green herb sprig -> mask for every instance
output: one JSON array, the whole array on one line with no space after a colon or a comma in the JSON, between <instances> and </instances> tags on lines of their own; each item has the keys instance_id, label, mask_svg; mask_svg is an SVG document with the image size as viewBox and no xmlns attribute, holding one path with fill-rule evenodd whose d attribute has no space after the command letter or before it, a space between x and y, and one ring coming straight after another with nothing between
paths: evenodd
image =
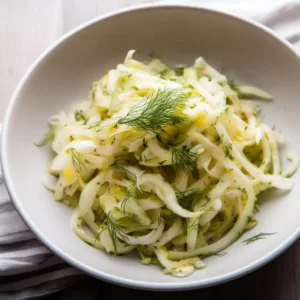
<instances>
[{"instance_id":1,"label":"green herb sprig","mask_svg":"<svg viewBox=\"0 0 300 300\"><path fill-rule=\"evenodd\" d=\"M126 205L127 205L129 201L138 199L137 198L137 195L138 189L136 184L134 182L132 185L128 187L128 192L125 198L124 199L121 204L121 208L125 216L126 212Z\"/></svg>"},{"instance_id":2,"label":"green herb sprig","mask_svg":"<svg viewBox=\"0 0 300 300\"><path fill-rule=\"evenodd\" d=\"M80 111L76 110L74 114L75 119L77 122L82 121L84 121L85 123L86 119L82 113L82 111Z\"/></svg>"},{"instance_id":3,"label":"green herb sprig","mask_svg":"<svg viewBox=\"0 0 300 300\"><path fill-rule=\"evenodd\" d=\"M125 242L125 243L129 244L129 240L127 235L124 229L124 227L116 223L116 221L109 215L112 213L109 213L106 220L107 224L107 228L110 236L113 243L115 254L117 254L117 238L119 238Z\"/></svg>"},{"instance_id":4,"label":"green herb sprig","mask_svg":"<svg viewBox=\"0 0 300 300\"><path fill-rule=\"evenodd\" d=\"M198 172L196 163L196 159L200 156L196 153L191 151L185 146L182 147L174 145L172 142L167 140L160 135L158 134L156 137L159 142L160 142L167 148L171 151L172 155L172 165L177 168L182 170L186 173L192 172L193 175L196 179L198 176Z\"/></svg>"},{"instance_id":5,"label":"green herb sprig","mask_svg":"<svg viewBox=\"0 0 300 300\"><path fill-rule=\"evenodd\" d=\"M277 234L275 233L260 233L258 234L253 236L243 241L243 243L248 244L249 244L258 240L262 239L266 239L267 236Z\"/></svg>"},{"instance_id":6,"label":"green herb sprig","mask_svg":"<svg viewBox=\"0 0 300 300\"><path fill-rule=\"evenodd\" d=\"M185 147L171 146L170 149L172 153L172 164L176 167L182 170L186 173L192 172L195 177L197 177L196 170L197 172L196 158L197 160L198 154L194 152L193 152L186 148Z\"/></svg>"},{"instance_id":7,"label":"green herb sprig","mask_svg":"<svg viewBox=\"0 0 300 300\"><path fill-rule=\"evenodd\" d=\"M149 95L137 104L129 111L125 117L121 118L118 122L120 124L125 124L139 130L147 131L156 133L160 132L164 132L164 128L167 126L177 126L181 123L186 120L186 116L182 112L186 105L187 95L184 89L180 88L172 89L161 89L159 88L150 93Z\"/></svg>"}]
</instances>

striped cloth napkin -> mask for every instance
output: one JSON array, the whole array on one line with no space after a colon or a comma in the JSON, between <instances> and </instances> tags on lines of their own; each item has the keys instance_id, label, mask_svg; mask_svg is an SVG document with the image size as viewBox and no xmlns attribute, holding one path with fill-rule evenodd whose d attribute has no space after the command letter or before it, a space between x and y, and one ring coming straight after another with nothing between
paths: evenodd
<instances>
[{"instance_id":1,"label":"striped cloth napkin","mask_svg":"<svg viewBox=\"0 0 300 300\"><path fill-rule=\"evenodd\" d=\"M86 277L80 271L69 266L52 253L35 238L35 236L24 223L19 216L6 190L2 176L0 173L0 300L6 300L11 299L15 300L24 299L32 299L53 293L70 285Z\"/></svg>"},{"instance_id":2,"label":"striped cloth napkin","mask_svg":"<svg viewBox=\"0 0 300 300\"><path fill-rule=\"evenodd\" d=\"M0 168L0 299L4 300L35 299L53 293L81 280L87 276L63 262L38 241L20 218L13 205L6 190ZM200 4L205 7L210 7L254 19L262 23L276 31L281 37L285 38L293 44L296 48L300 50L300 0L295 1L281 0L194 0L187 1L179 0L163 1L164 3L183 3ZM79 295L77 299L83 299Z\"/></svg>"}]
</instances>

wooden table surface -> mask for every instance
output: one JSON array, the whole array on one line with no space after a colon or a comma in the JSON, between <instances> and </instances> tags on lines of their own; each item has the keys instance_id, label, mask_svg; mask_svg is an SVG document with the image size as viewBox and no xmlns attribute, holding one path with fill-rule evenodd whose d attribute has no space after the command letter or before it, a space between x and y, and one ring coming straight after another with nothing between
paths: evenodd
<instances>
[{"instance_id":1,"label":"wooden table surface","mask_svg":"<svg viewBox=\"0 0 300 300\"><path fill-rule=\"evenodd\" d=\"M0 105L0 123L2 122L9 99L19 80L29 66L39 54L55 40L68 31L80 24L104 13L127 6L149 2L157 2L155 0L56 0L0 0ZM174 300L180 299L184 296L208 300L215 299L245 299L284 300L300 300L300 241L298 240L293 246L278 258L266 266L255 272L240 279L218 286L201 290L171 293ZM78 295L82 295L81 299L107 299L115 296L130 297L141 297L145 300L154 298L159 299L167 296L163 293L138 291L114 286L91 278L79 285L74 286L57 294L54 299L78 299Z\"/></svg>"}]
</instances>

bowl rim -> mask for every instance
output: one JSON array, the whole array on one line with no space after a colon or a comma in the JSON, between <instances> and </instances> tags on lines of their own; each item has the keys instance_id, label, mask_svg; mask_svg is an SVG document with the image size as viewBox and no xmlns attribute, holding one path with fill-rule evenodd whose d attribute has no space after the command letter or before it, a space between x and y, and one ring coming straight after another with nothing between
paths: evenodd
<instances>
[{"instance_id":1,"label":"bowl rim","mask_svg":"<svg viewBox=\"0 0 300 300\"><path fill-rule=\"evenodd\" d=\"M79 269L85 273L96 278L104 281L122 286L146 290L168 291L183 290L188 290L212 286L233 280L252 272L268 263L290 247L300 236L300 226L296 231L269 253L249 264L229 273L202 280L194 280L190 282L179 282L177 281L165 283L155 283L144 281L138 281L125 278L94 269L75 259L62 251L47 238L42 231L41 232L27 214L22 208L19 200L13 188L11 175L10 175L7 156L7 149L8 131L10 120L10 116L12 115L16 100L22 88L30 76L43 60L57 47L74 35L88 27L96 23L112 17L136 11L141 11L150 9L165 8L192 9L220 15L238 20L265 32L278 41L300 59L299 55L293 47L285 40L279 37L269 28L250 19L216 9L206 8L196 4L151 3L149 4L143 4L117 10L94 18L78 26L65 34L44 50L35 60L23 76L14 91L8 105L2 127L0 139L0 160L2 167L3 177L10 197L22 219L39 240L55 254L72 266Z\"/></svg>"}]
</instances>

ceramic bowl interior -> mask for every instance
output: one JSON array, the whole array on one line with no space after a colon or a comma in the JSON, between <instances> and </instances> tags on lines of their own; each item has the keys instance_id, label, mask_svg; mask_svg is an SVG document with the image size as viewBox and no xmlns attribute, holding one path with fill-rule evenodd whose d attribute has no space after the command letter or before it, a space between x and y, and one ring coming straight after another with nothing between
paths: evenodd
<instances>
[{"instance_id":1,"label":"ceramic bowl interior","mask_svg":"<svg viewBox=\"0 0 300 300\"><path fill-rule=\"evenodd\" d=\"M224 14L204 9L182 6L147 6L124 11L95 20L68 35L43 55L25 76L18 88L12 100L3 129L2 140L2 164L9 191L20 213L37 236L52 250L70 263L98 278L120 284L139 288L169 290L197 288L224 282L247 273L274 258L297 238L299 231L300 185L296 185L290 193L271 191L259 197L261 210L257 215L259 223L254 229L246 233L242 237L226 250L227 254L222 257L212 257L205 259L207 267L185 278L179 278L163 275L160 266L143 266L136 256L112 256L91 247L75 236L70 227L71 209L53 200L53 195L43 187L42 183L51 157L47 149L42 149L34 146L47 129L47 118L61 110L68 110L73 102L87 99L91 83L122 61L128 50L137 49L137 58L146 60L151 52L172 65L183 63L189 65L199 56L203 56L208 62L238 82L251 84L265 89L273 94L275 101L263 104L262 115L265 122L271 126L275 125L286 141L283 152L291 150L296 154L300 154L300 146L298 126L300 108L299 95L300 61L298 56L286 43L279 40L269 31L254 23ZM259 232L278 232L267 239L245 246L241 241ZM299 181L299 172L295 177L295 182Z\"/></svg>"}]
</instances>

